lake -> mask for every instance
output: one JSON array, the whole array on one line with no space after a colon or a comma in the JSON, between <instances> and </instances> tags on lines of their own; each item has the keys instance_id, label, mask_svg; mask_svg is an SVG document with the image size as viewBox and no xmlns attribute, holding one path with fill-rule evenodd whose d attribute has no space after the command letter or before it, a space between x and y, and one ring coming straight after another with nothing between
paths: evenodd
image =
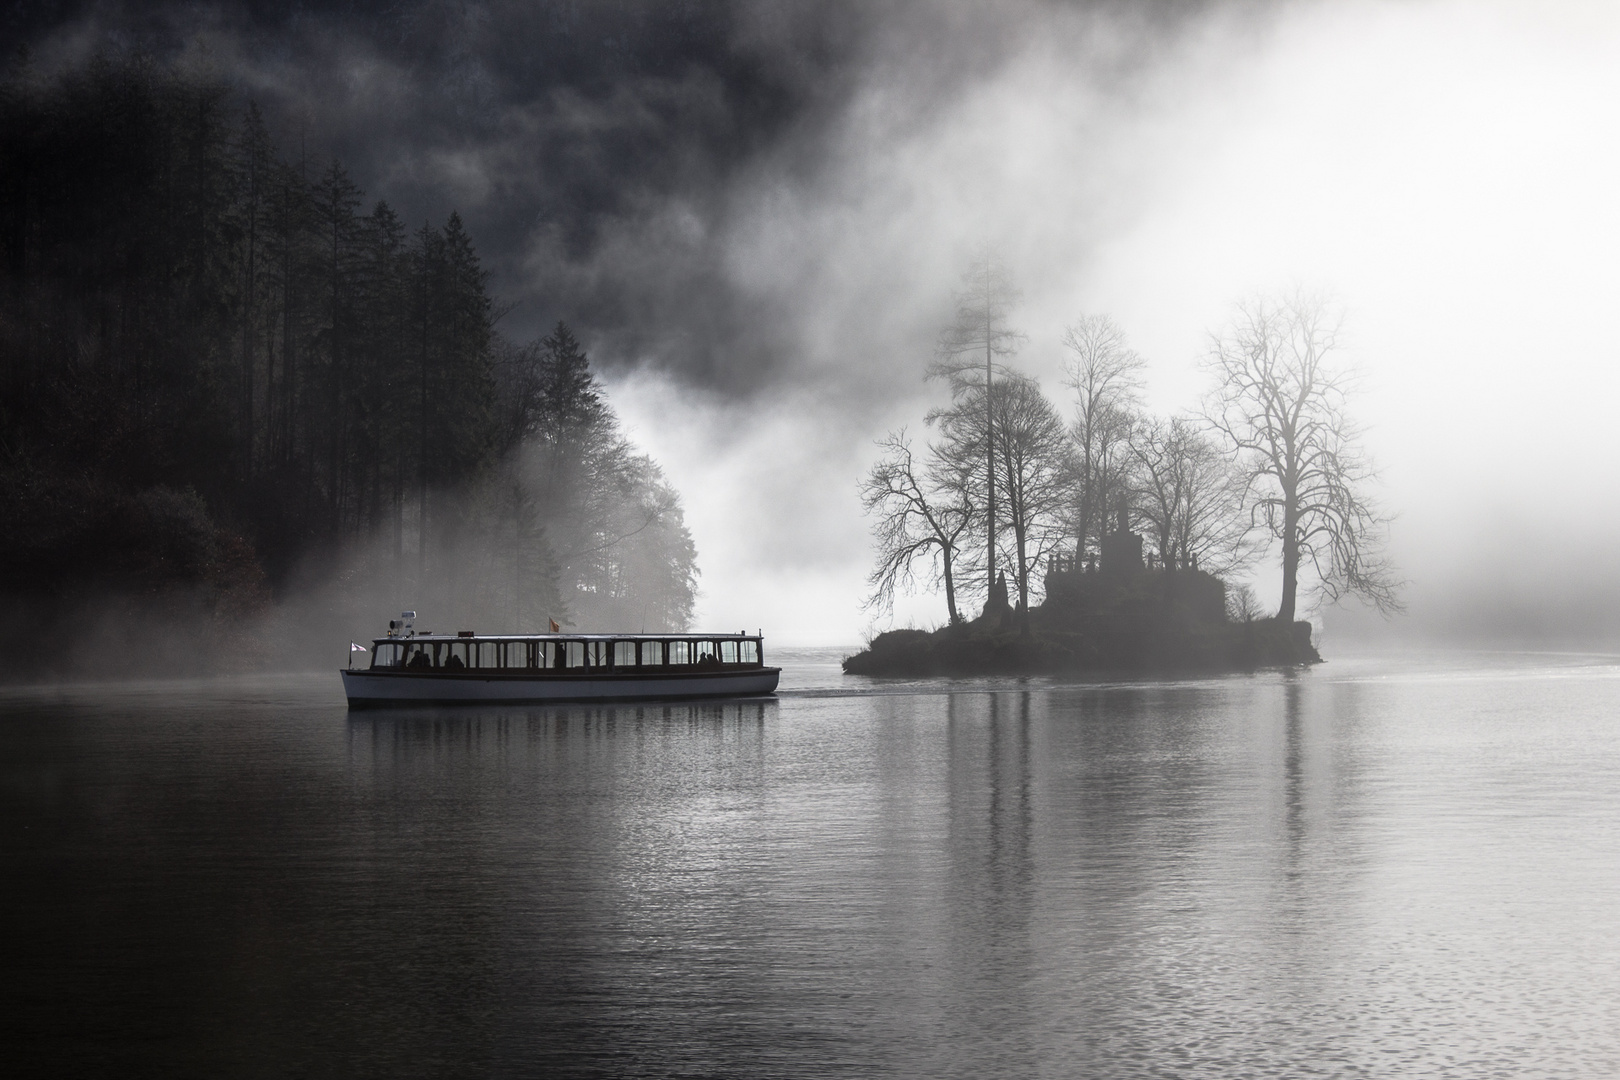
<instances>
[{"instance_id":1,"label":"lake","mask_svg":"<svg viewBox=\"0 0 1620 1080\"><path fill-rule=\"evenodd\" d=\"M1607 656L1442 653L1339 659L1312 670L1174 682L871 681L840 676L836 650L774 651L786 674L777 699L731 703L346 711L336 674L0 690L1 1045L8 1075L813 1077L1620 1076L1620 663Z\"/></svg>"}]
</instances>

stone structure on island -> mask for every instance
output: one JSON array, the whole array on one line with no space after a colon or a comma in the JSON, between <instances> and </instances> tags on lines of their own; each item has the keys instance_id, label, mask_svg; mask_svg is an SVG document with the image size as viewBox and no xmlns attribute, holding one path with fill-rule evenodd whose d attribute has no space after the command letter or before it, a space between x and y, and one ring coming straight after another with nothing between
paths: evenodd
<instances>
[{"instance_id":1,"label":"stone structure on island","mask_svg":"<svg viewBox=\"0 0 1620 1080\"><path fill-rule=\"evenodd\" d=\"M1042 607L1050 623L1057 626L1084 620L1102 610L1119 611L1134 606L1166 613L1172 623L1189 626L1225 625L1225 583L1219 577L1197 570L1196 560L1150 555L1144 560L1144 537L1131 531L1123 498L1116 507L1116 529L1100 538L1100 558L1082 568L1073 557L1050 557L1044 582L1045 602Z\"/></svg>"},{"instance_id":2,"label":"stone structure on island","mask_svg":"<svg viewBox=\"0 0 1620 1080\"><path fill-rule=\"evenodd\" d=\"M1142 535L1130 532L1128 524L1128 511L1125 501L1122 496L1117 503L1117 529L1101 538L1099 573L1118 577L1139 573L1144 569Z\"/></svg>"}]
</instances>

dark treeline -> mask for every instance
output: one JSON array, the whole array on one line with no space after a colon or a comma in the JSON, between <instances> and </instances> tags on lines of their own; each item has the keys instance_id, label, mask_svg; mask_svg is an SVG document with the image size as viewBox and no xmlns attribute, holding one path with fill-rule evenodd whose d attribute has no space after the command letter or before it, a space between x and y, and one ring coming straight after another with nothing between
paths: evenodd
<instances>
[{"instance_id":1,"label":"dark treeline","mask_svg":"<svg viewBox=\"0 0 1620 1080\"><path fill-rule=\"evenodd\" d=\"M565 327L527 346L501 339L485 272L461 219L410 226L382 200L371 204L339 162L313 162L276 144L262 115L222 84L139 59L103 60L49 81L16 71L0 89L0 557L0 591L25 600L30 619L100 591L152 598L178 592L215 614L251 611L315 574L378 620L397 602L442 611L447 619L494 618L515 629L547 616L621 628L683 626L691 614L696 559L675 497L656 467L621 437L579 346Z\"/></svg>"}]
</instances>

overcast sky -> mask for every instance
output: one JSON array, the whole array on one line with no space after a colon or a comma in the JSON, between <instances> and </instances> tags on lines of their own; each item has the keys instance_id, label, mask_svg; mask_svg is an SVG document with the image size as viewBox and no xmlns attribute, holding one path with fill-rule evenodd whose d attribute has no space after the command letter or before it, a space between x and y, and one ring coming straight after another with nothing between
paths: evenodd
<instances>
[{"instance_id":1,"label":"overcast sky","mask_svg":"<svg viewBox=\"0 0 1620 1080\"><path fill-rule=\"evenodd\" d=\"M315 5L14 4L0 27L47 70L107 45L144 47L221 73L267 109L287 147L346 160L357 181L416 220L462 212L510 310L502 330L522 339L563 317L582 335L634 439L657 456L684 497L703 571L699 626L764 628L778 642L854 643L870 622L860 606L870 550L855 488L885 430L920 423L935 389L921 380L969 248L998 245L1025 295L1014 319L1029 339L1019 362L1059 398L1060 331L1083 313L1111 313L1151 363L1150 401L1160 411L1193 409L1205 387L1197 361L1239 298L1301 286L1333 293L1347 314L1344 359L1363 373L1357 408L1395 520L1391 552L1411 583L1402 633L1459 639L1620 637L1620 441L1615 434L1615 299L1620 296L1620 7L1609 3L1376 2L1224 3L743 3L414 3ZM927 595L899 607L899 624L943 622L943 601ZM1264 566L1254 582L1264 598L1277 590Z\"/></svg>"}]
</instances>

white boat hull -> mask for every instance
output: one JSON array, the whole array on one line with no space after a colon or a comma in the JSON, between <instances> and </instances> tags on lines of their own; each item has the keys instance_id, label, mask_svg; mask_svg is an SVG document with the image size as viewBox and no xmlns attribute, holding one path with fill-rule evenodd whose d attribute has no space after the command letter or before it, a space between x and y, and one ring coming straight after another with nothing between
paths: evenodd
<instances>
[{"instance_id":1,"label":"white boat hull","mask_svg":"<svg viewBox=\"0 0 1620 1080\"><path fill-rule=\"evenodd\" d=\"M780 668L757 668L743 671L696 672L688 674L558 674L536 677L497 674L359 670L340 670L350 707L425 704L505 703L514 704L591 701L620 701L762 696L775 692L780 674Z\"/></svg>"}]
</instances>

